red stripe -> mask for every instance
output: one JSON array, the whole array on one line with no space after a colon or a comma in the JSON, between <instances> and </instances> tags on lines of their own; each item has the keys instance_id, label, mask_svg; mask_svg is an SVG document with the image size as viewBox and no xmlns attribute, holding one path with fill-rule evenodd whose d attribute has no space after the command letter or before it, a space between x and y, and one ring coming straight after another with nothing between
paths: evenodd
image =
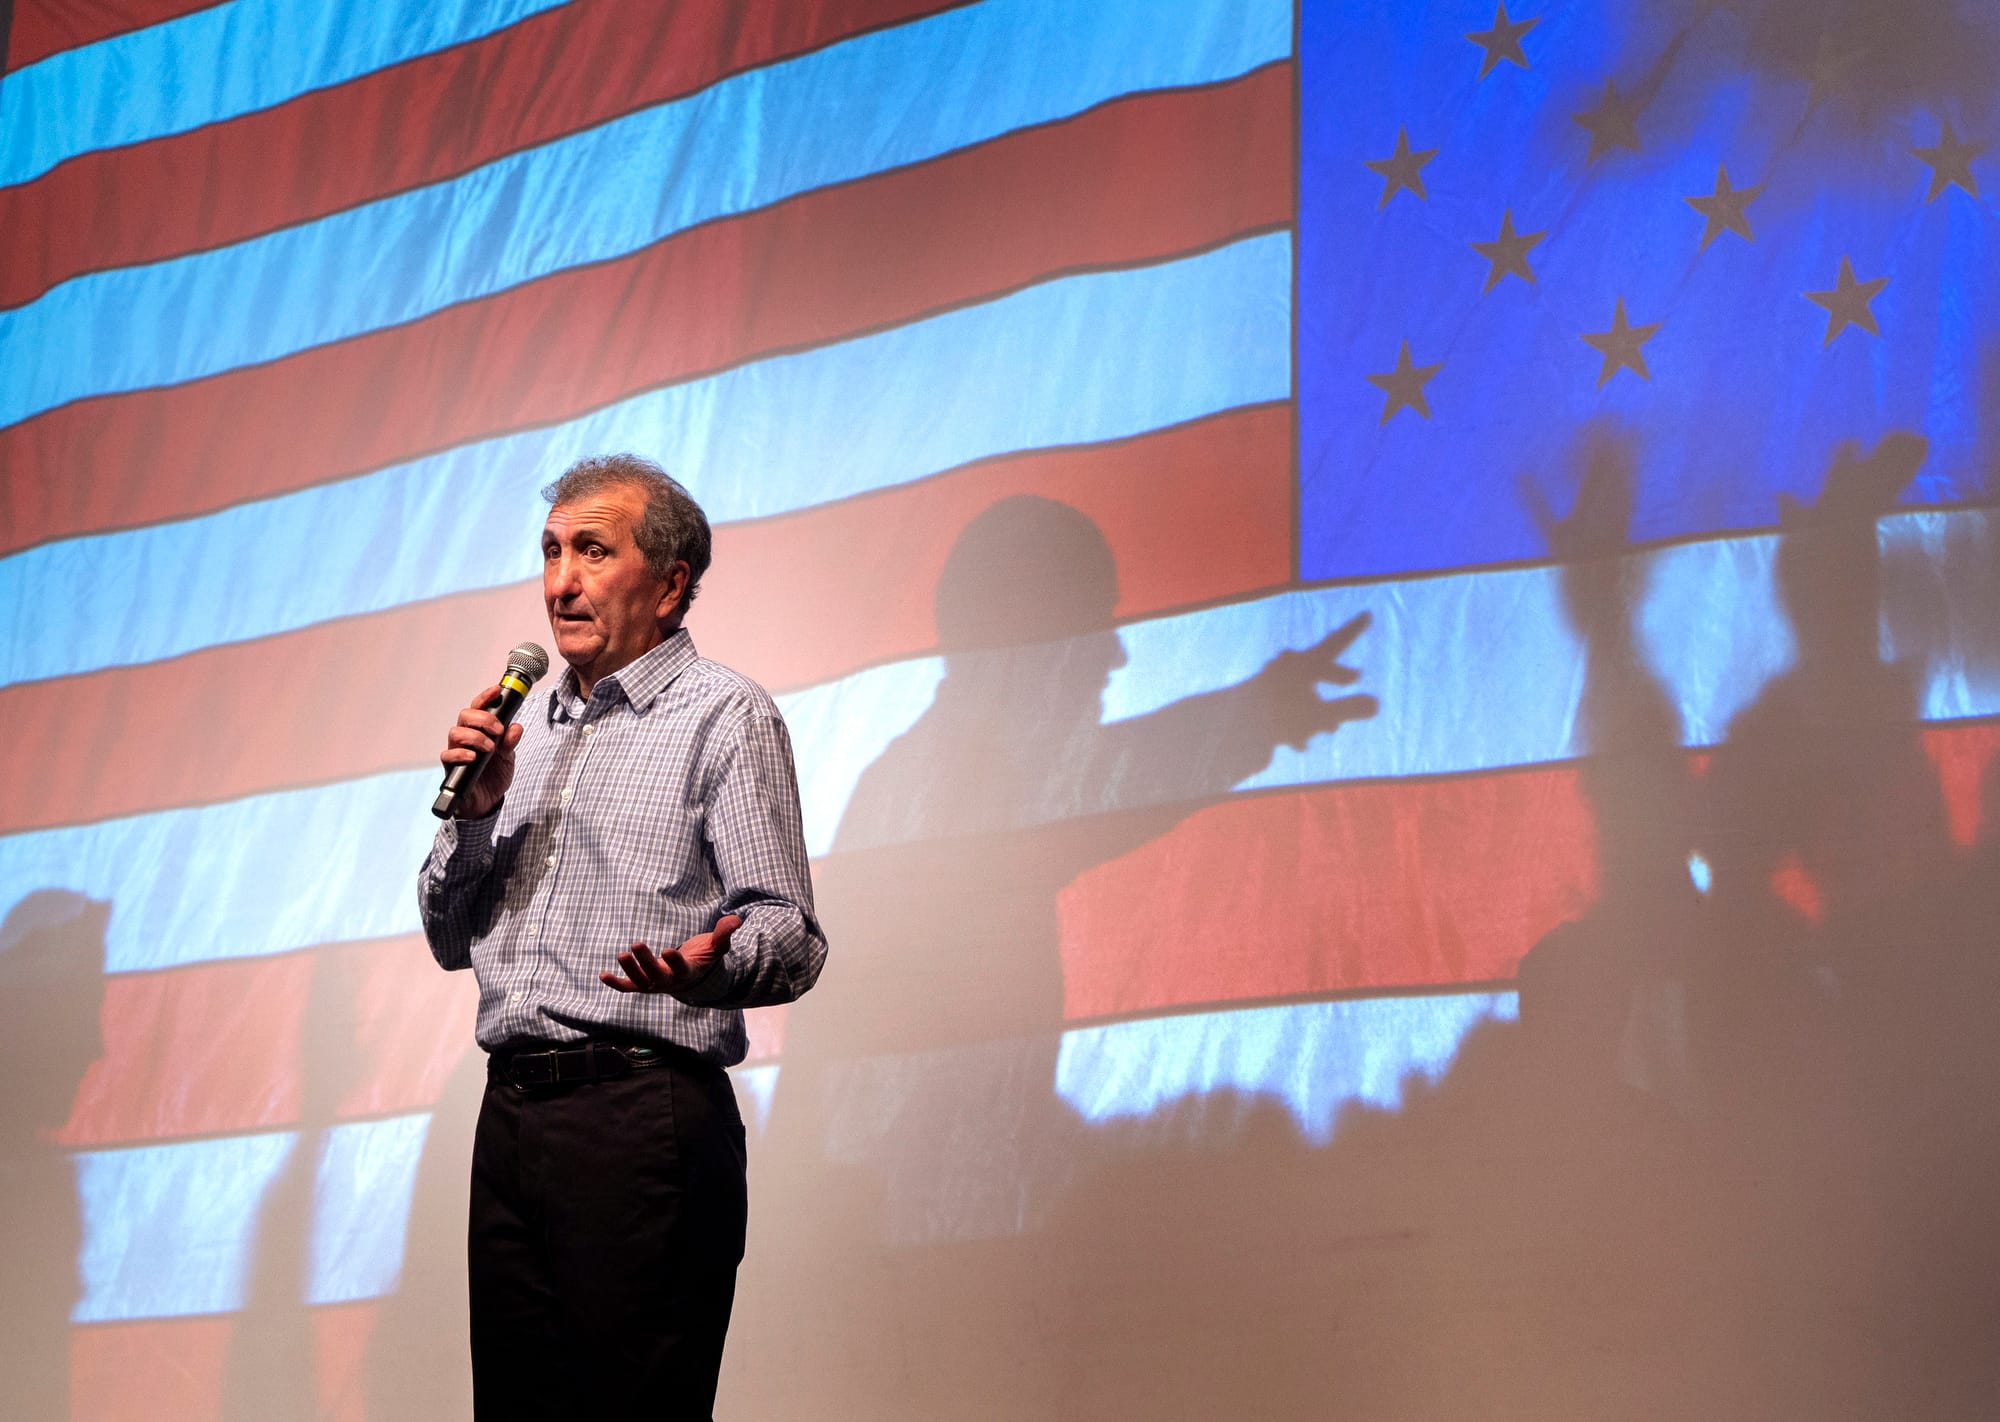
<instances>
[{"instance_id":1,"label":"red stripe","mask_svg":"<svg viewBox=\"0 0 2000 1422\"><path fill-rule=\"evenodd\" d=\"M11 29L6 38L5 72L12 72L54 54L120 35L214 6L218 0L14 0Z\"/></svg>"},{"instance_id":2,"label":"red stripe","mask_svg":"<svg viewBox=\"0 0 2000 1422\"><path fill-rule=\"evenodd\" d=\"M208 1419L223 1416L225 1375L233 1326L232 1318L207 1317L93 1325L74 1329L70 1333L71 1396L68 1417L74 1422L129 1422L133 1419Z\"/></svg>"},{"instance_id":3,"label":"red stripe","mask_svg":"<svg viewBox=\"0 0 2000 1422\"><path fill-rule=\"evenodd\" d=\"M420 933L342 947L336 954L321 956L324 987L309 1011L308 1021L317 1027L323 1014L333 1015L336 1029L321 1047L332 1059L354 1063L353 1069L328 1092L334 1117L382 1116L428 1110L439 1101L453 1072L475 1047L474 1028L479 997L472 973L440 970Z\"/></svg>"},{"instance_id":4,"label":"red stripe","mask_svg":"<svg viewBox=\"0 0 2000 1422\"><path fill-rule=\"evenodd\" d=\"M102 1055L86 1072L59 1140L73 1148L222 1132L258 1130L298 1120L300 1104L297 1052L314 961L309 954L207 964L160 973L109 976L104 982Z\"/></svg>"},{"instance_id":5,"label":"red stripe","mask_svg":"<svg viewBox=\"0 0 2000 1422\"><path fill-rule=\"evenodd\" d=\"M1045 493L1084 511L1105 533L1121 574L1120 614L1133 616L1274 586L1289 576L1291 419L1288 405L1247 409L1120 443L992 460L899 490L763 522L719 527L715 564L689 624L702 651L780 689L830 679L864 665L922 653L936 644L931 593L953 539L978 510L1013 492ZM0 689L0 784L0 833L220 800L286 785L337 780L433 762L453 710L493 678L500 651L545 625L537 584L528 582L315 626L282 637L218 647L167 661ZM1180 530L1210 529L1208 551L1191 559Z\"/></svg>"},{"instance_id":6,"label":"red stripe","mask_svg":"<svg viewBox=\"0 0 2000 1422\"><path fill-rule=\"evenodd\" d=\"M429 1109L471 1044L476 992L470 973L447 974L437 967L421 937L413 934L305 953L214 962L160 972L113 975L105 980L102 1015L104 1050L84 1077L59 1140L73 1148L319 1124L341 1117L394 1114Z\"/></svg>"},{"instance_id":7,"label":"red stripe","mask_svg":"<svg viewBox=\"0 0 2000 1422\"><path fill-rule=\"evenodd\" d=\"M1938 770L1950 833L1954 844L1964 850L1975 846L1987 826L1984 822L1990 792L2000 804L2000 781L1987 787L2000 747L2000 725L1987 724L1978 726L1929 728L1922 733L1922 746Z\"/></svg>"},{"instance_id":8,"label":"red stripe","mask_svg":"<svg viewBox=\"0 0 2000 1422\"><path fill-rule=\"evenodd\" d=\"M1201 811L1138 849L1080 875L1057 895L1066 1016L1073 1020L1143 1013L1193 1004L1505 980L1545 932L1584 911L1594 897L1596 832L1574 766L1442 781L1347 786L1229 801Z\"/></svg>"},{"instance_id":9,"label":"red stripe","mask_svg":"<svg viewBox=\"0 0 2000 1422\"><path fill-rule=\"evenodd\" d=\"M946 0L831 0L806 6L766 0L746 15L739 7L680 7L668 23L648 0L589 0L530 17L502 31L229 121L148 142L77 155L37 180L0 191L0 229L10 233L9 261L0 271L0 306L15 306L80 273L145 263L226 244L457 175L499 157L701 89L720 78L947 7ZM272 154L308 155L274 171Z\"/></svg>"},{"instance_id":10,"label":"red stripe","mask_svg":"<svg viewBox=\"0 0 2000 1422\"><path fill-rule=\"evenodd\" d=\"M0 431L5 547L174 518L333 479L494 433L572 417L633 393L785 349L824 343L1009 289L1055 271L1158 260L1290 218L1291 68L1282 63L1218 88L1133 96L1061 125L1020 132L925 165L807 194L762 211L681 233L627 259L564 272L410 324L190 384L77 402Z\"/></svg>"}]
</instances>

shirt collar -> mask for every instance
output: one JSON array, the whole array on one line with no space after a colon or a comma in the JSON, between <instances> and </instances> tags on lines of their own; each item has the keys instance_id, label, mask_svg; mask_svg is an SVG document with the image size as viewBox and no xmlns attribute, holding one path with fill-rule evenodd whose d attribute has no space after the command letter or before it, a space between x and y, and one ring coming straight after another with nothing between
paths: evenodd
<instances>
[{"instance_id":1,"label":"shirt collar","mask_svg":"<svg viewBox=\"0 0 2000 1422\"><path fill-rule=\"evenodd\" d=\"M667 687L699 657L687 629L678 627L667 639L618 671L598 679L590 699L607 708L621 698L637 712L644 713ZM580 719L590 703L576 694L574 670L566 667L549 695L547 712L550 722Z\"/></svg>"}]
</instances>

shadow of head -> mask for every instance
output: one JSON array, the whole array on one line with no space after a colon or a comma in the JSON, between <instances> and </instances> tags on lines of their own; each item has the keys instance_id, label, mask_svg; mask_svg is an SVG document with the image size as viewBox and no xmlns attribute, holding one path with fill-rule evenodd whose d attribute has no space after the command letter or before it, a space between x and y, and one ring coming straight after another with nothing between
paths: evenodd
<instances>
[{"instance_id":1,"label":"shadow of head","mask_svg":"<svg viewBox=\"0 0 2000 1422\"><path fill-rule=\"evenodd\" d=\"M981 682L983 690L1010 701L1059 693L1062 702L1098 697L1113 670L1126 660L1112 621L1119 594L1115 561L1105 536L1088 516L1066 504L1040 496L1018 495L989 506L965 527L947 558L934 595L938 641L953 677Z\"/></svg>"}]
</instances>

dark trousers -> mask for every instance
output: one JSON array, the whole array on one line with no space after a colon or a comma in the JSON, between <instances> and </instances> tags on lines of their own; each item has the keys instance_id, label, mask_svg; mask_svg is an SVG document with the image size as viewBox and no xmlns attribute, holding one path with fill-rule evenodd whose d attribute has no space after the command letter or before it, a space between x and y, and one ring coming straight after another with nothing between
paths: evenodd
<instances>
[{"instance_id":1,"label":"dark trousers","mask_svg":"<svg viewBox=\"0 0 2000 1422\"><path fill-rule=\"evenodd\" d=\"M524 1092L504 1082L489 1081L474 1142L469 1223L469 1272L475 1415L482 1422L510 1419L710 1419L746 1228L744 1128L725 1072L679 1058L620 1078Z\"/></svg>"}]
</instances>

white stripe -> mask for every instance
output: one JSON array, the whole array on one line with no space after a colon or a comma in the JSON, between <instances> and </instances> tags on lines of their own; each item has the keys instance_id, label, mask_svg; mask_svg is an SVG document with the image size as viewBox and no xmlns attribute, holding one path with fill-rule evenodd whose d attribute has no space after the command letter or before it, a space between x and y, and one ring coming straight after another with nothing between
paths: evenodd
<instances>
[{"instance_id":1,"label":"white stripe","mask_svg":"<svg viewBox=\"0 0 2000 1422\"><path fill-rule=\"evenodd\" d=\"M1220 1109L1241 1116L1261 1099L1281 1103L1303 1136L1315 1146L1330 1142L1342 1110L1357 1105L1394 1111L1413 1079L1434 1083L1447 1072L1466 1036L1483 1022L1514 1020L1519 1010L1514 992L1354 1000L1281 1006L1139 1020L1066 1032L1057 1066L1056 1092L1092 1124L1152 1117L1187 1099L1220 1095Z\"/></svg>"},{"instance_id":2,"label":"white stripe","mask_svg":"<svg viewBox=\"0 0 2000 1422\"><path fill-rule=\"evenodd\" d=\"M328 1129L323 1135L316 1175L304 1301L310 1304L328 1304L381 1296L393 1292L400 1276L414 1184L431 1117L427 1112L377 1121L349 1123Z\"/></svg>"},{"instance_id":3,"label":"white stripe","mask_svg":"<svg viewBox=\"0 0 2000 1422\"><path fill-rule=\"evenodd\" d=\"M75 1159L83 1236L77 1264L83 1291L71 1317L77 1323L229 1312L244 1305L247 1273L265 1191L289 1159L297 1136L284 1132L78 1154Z\"/></svg>"}]
</instances>

